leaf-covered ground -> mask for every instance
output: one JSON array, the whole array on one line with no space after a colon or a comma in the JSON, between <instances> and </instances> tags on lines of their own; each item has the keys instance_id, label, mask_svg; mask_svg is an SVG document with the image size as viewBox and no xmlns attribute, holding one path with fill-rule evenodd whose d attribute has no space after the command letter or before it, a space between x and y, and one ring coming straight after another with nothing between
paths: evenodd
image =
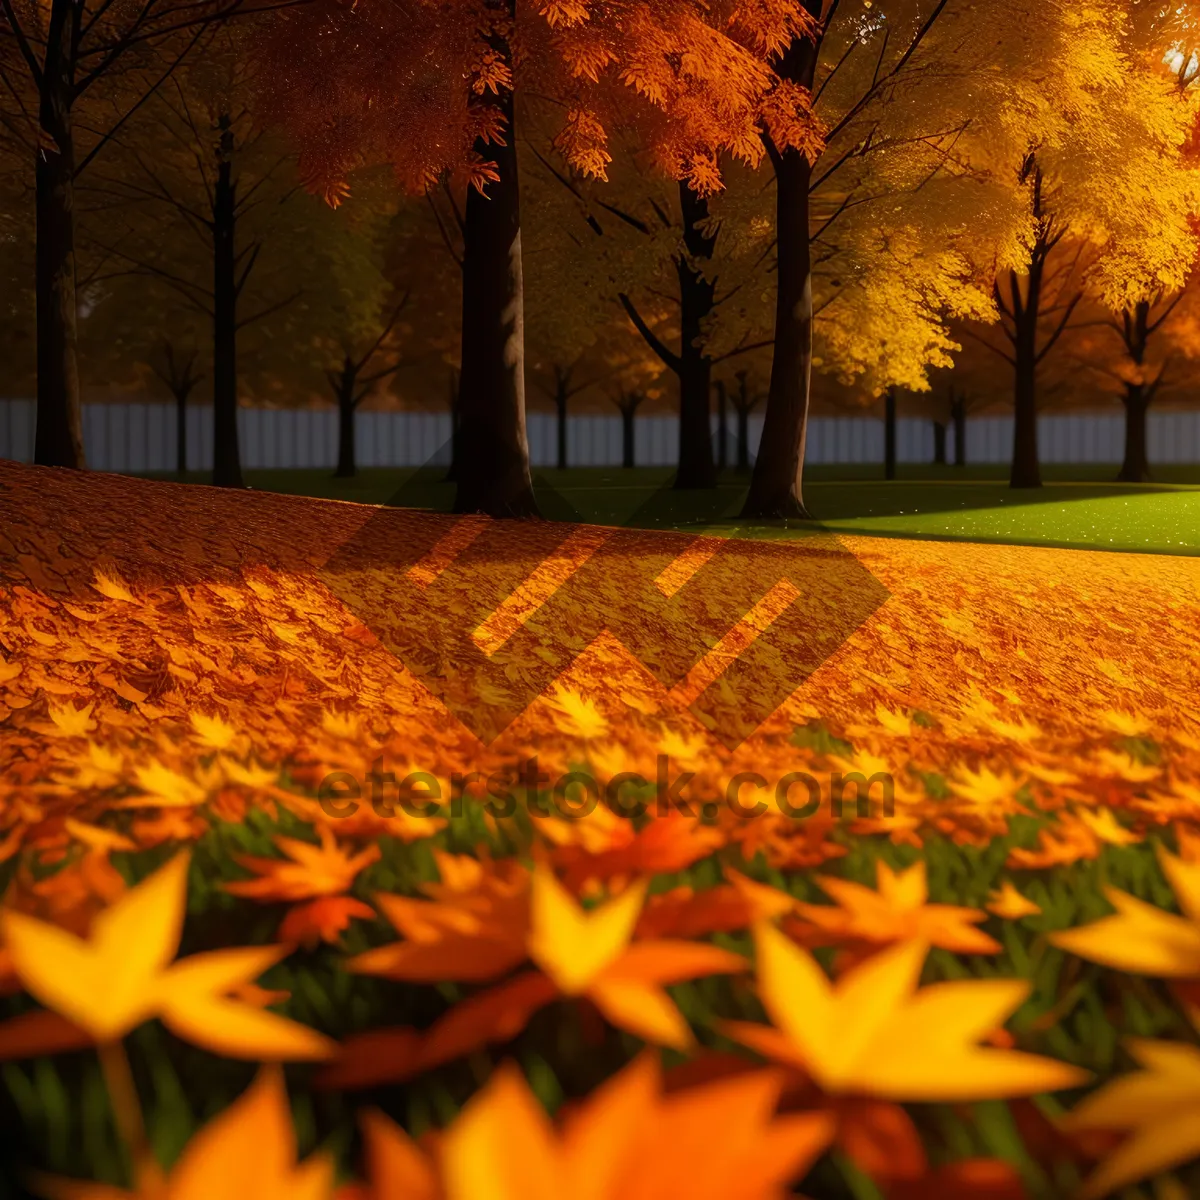
<instances>
[{"instance_id":1,"label":"leaf-covered ground","mask_svg":"<svg viewBox=\"0 0 1200 1200\"><path fill-rule=\"evenodd\" d=\"M0 470L0 854L7 883L0 968L9 1019L0 1029L10 1160L52 1175L103 1180L170 1197L220 1194L246 1137L273 1146L253 1195L329 1196L335 1166L343 1195L441 1197L732 1195L856 1196L1055 1196L1141 1184L1145 1196L1192 1194L1200 1136L1200 1055L1193 1021L1200 977L1200 559L824 536L796 545L712 543L680 535L487 522L258 493L242 494L5 464ZM604 786L624 772L643 776L618 795L646 803L631 819L554 780L575 769ZM893 811L878 781L869 808L832 802L832 778L890 776ZM758 625L729 642L712 633L760 601ZM542 778L529 797L508 771L535 758ZM247 1092L255 1062L287 1061L287 1086L266 1068ZM692 1130L692 1141L635 1135L656 1125ZM648 617L646 579L673 598ZM704 569L722 586L688 590L689 573ZM668 805L654 791L661 772L680 786Z\"/></svg>"}]
</instances>

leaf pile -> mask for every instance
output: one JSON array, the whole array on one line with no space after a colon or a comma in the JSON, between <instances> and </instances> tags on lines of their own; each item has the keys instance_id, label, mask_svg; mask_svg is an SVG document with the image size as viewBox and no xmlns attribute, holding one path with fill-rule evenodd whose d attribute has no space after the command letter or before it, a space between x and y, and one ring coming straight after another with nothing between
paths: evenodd
<instances>
[{"instance_id":1,"label":"leaf pile","mask_svg":"<svg viewBox=\"0 0 1200 1200\"><path fill-rule=\"evenodd\" d=\"M0 864L6 885L0 944L2 1082L38 1195L193 1197L245 1177L244 1194L326 1197L707 1196L781 1196L802 1180L808 1196L1100 1196L1157 1175L1159 1194L1188 1194L1200 1142L1200 720L1189 690L1200 662L1200 564L1180 558L854 539L824 549L826 586L794 601L816 624L828 608L861 615L754 734L729 750L688 682L671 686L612 632L593 637L487 745L452 714L465 667L426 626L427 660L386 646L404 620L405 575L458 536L454 518L257 494L241 495L5 464L0 479L6 520L0 539ZM644 776L646 809L628 817L553 779L574 769L603 784L625 771ZM831 777L891 775L894 812L877 803L836 805ZM511 658L503 678L469 680L502 708L545 671ZM459 621L505 604L469 574L443 595ZM524 805L497 804L495 774L536 757L539 771ZM524 577L545 533L511 529L513 574ZM662 757L671 779L691 775L674 804L655 802ZM804 819L779 806L774 785L796 810L806 799L802 771L820 793ZM331 573L330 562L380 538L382 549ZM638 613L613 610L612 628L633 628ZM372 804L372 771L392 789ZM564 642L583 636L558 612Z\"/></svg>"}]
</instances>

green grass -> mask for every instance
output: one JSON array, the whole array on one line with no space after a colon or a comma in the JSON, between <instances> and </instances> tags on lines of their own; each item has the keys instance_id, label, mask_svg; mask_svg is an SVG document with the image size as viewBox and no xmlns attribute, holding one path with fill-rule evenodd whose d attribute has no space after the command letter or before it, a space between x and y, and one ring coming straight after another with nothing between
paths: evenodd
<instances>
[{"instance_id":1,"label":"green grass","mask_svg":"<svg viewBox=\"0 0 1200 1200\"><path fill-rule=\"evenodd\" d=\"M1195 555L1200 552L1200 467L1161 468L1155 484L1112 484L1116 468L1091 465L1046 467L1042 489L1010 489L1004 466L972 467L901 466L897 481L882 481L877 465L811 468L806 474L806 500L820 528L852 534ZM553 518L652 528L699 529L739 536L802 536L814 529L806 523L739 522L747 479L728 471L715 491L675 492L670 468L580 468L536 472L535 481L544 514ZM338 480L327 470L247 470L247 484L263 490L374 504L392 504L448 510L453 503L453 485L445 482L441 470L365 468L354 479ZM205 473L191 473L187 482L208 482Z\"/></svg>"}]
</instances>

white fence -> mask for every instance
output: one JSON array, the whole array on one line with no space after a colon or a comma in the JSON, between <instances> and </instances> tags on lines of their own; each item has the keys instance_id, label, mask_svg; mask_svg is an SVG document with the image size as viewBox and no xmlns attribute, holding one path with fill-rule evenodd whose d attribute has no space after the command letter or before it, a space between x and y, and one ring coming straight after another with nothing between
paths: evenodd
<instances>
[{"instance_id":1,"label":"white fence","mask_svg":"<svg viewBox=\"0 0 1200 1200\"><path fill-rule=\"evenodd\" d=\"M84 406L84 442L90 467L119 472L172 471L176 463L176 414L173 406L158 404L96 404ZM330 410L242 409L238 413L242 464L248 468L333 468L337 454L337 416ZM409 466L448 462L450 430L448 413L366 411L357 414L356 447L360 466ZM1124 417L1119 413L1048 415L1039 418L1039 455L1045 463L1118 463L1123 456ZM875 417L820 417L810 421L806 459L809 464L882 462L884 454L883 421ZM622 430L619 415L580 415L568 418L568 460L571 466L615 466L621 464ZM1200 411L1172 411L1148 415L1149 456L1152 463L1200 463ZM678 422L673 416L645 416L635 419L635 453L638 466L673 466L677 456ZM967 462L1006 463L1012 455L1012 417L976 417L967 421ZM0 400L0 459L32 460L35 410L31 400ZM928 419L900 418L897 422L897 459L911 464L933 460L933 428ZM212 462L212 407L198 406L188 409L188 464L190 469L210 469ZM531 456L534 466L555 466L557 452L555 415L537 412L527 416ZM752 457L761 435L762 418L750 418L750 447ZM736 424L728 420L728 462L736 461ZM954 461L953 428L947 436L947 455Z\"/></svg>"}]
</instances>

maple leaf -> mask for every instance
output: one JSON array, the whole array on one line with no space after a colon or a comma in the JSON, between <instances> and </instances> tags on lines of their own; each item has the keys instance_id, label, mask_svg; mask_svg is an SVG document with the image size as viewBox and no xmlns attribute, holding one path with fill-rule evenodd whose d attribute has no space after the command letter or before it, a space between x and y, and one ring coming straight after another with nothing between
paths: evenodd
<instances>
[{"instance_id":1,"label":"maple leaf","mask_svg":"<svg viewBox=\"0 0 1200 1200\"><path fill-rule=\"evenodd\" d=\"M950 780L950 786L955 795L975 805L985 807L1010 801L1023 784L1021 776L1005 771L995 774L984 764L977 773L966 767L960 768L955 777Z\"/></svg>"},{"instance_id":2,"label":"maple leaf","mask_svg":"<svg viewBox=\"0 0 1200 1200\"><path fill-rule=\"evenodd\" d=\"M93 701L77 711L72 704L60 707L52 704L48 705L47 711L55 727L68 737L84 736L96 727L91 715L95 706Z\"/></svg>"},{"instance_id":3,"label":"maple leaf","mask_svg":"<svg viewBox=\"0 0 1200 1200\"><path fill-rule=\"evenodd\" d=\"M722 870L729 883L698 891L685 886L650 898L635 928L635 936L641 938L672 937L697 937L716 932L729 932L748 928L757 921L781 916L794 910L796 899L788 893L753 881L728 867Z\"/></svg>"},{"instance_id":4,"label":"maple leaf","mask_svg":"<svg viewBox=\"0 0 1200 1200\"><path fill-rule=\"evenodd\" d=\"M1104 887L1104 895L1116 910L1116 914L1081 927L1049 934L1052 944L1081 958L1130 973L1180 980L1200 979L1200 864L1187 862L1159 846L1159 861L1184 915L1169 913L1110 886Z\"/></svg>"},{"instance_id":5,"label":"maple leaf","mask_svg":"<svg viewBox=\"0 0 1200 1200\"><path fill-rule=\"evenodd\" d=\"M1019 892L1010 880L1004 880L999 888L990 892L987 906L988 910L994 914L1008 920L1015 920L1028 916L1039 915L1042 910L1038 905L1028 899Z\"/></svg>"},{"instance_id":6,"label":"maple leaf","mask_svg":"<svg viewBox=\"0 0 1200 1200\"><path fill-rule=\"evenodd\" d=\"M222 883L223 889L233 895L252 898L266 902L307 900L316 897L340 895L350 890L358 874L381 857L380 847L375 843L354 855L339 845L332 834L325 826L317 830L320 840L320 845L285 836L274 836L273 843L290 861L254 856L234 855L235 862L258 875L255 879Z\"/></svg>"},{"instance_id":7,"label":"maple leaf","mask_svg":"<svg viewBox=\"0 0 1200 1200\"><path fill-rule=\"evenodd\" d=\"M459 1003L421 1035L408 1028L376 1031L345 1041L339 1062L322 1074L326 1087L364 1086L378 1081L399 1079L462 1056L487 1043L509 1040L523 1028L534 1012L560 997L574 997L592 1004L610 1023L652 1043L684 1050L694 1042L686 1021L663 987L690 979L746 970L744 957L706 943L666 940L630 941L644 901L646 881L635 884L614 899L585 912L545 865L538 865L532 874L529 898L529 923L521 958L528 956L540 970L525 972ZM424 947L417 944L405 955L403 948L384 947L350 959L351 970L409 977L415 960L422 970L436 970L446 964L451 972L442 978L478 978L498 975L512 966L517 951L510 941L493 945L481 940L482 953L473 950L471 934L450 940L441 938ZM487 965L486 975L471 965L473 952Z\"/></svg>"},{"instance_id":8,"label":"maple leaf","mask_svg":"<svg viewBox=\"0 0 1200 1200\"><path fill-rule=\"evenodd\" d=\"M2 929L15 973L30 994L98 1042L113 1042L155 1016L181 1038L230 1057L305 1059L328 1058L334 1044L308 1027L228 998L230 991L254 979L288 954L288 947L272 946L233 948L200 953L172 963L181 937L186 901L189 854L181 853L94 918L87 939L11 909L3 914ZM30 1042L24 1052L36 1056L40 1049Z\"/></svg>"},{"instance_id":9,"label":"maple leaf","mask_svg":"<svg viewBox=\"0 0 1200 1200\"><path fill-rule=\"evenodd\" d=\"M609 731L609 724L597 708L595 702L560 684L548 699L547 706L554 715L556 723L566 734L586 740L601 737Z\"/></svg>"},{"instance_id":10,"label":"maple leaf","mask_svg":"<svg viewBox=\"0 0 1200 1200\"><path fill-rule=\"evenodd\" d=\"M1101 808L1095 811L1084 808L1074 809L1074 815L1100 840L1112 845L1132 845L1142 840L1140 836L1122 827L1117 821L1111 810L1107 808Z\"/></svg>"},{"instance_id":11,"label":"maple leaf","mask_svg":"<svg viewBox=\"0 0 1200 1200\"><path fill-rule=\"evenodd\" d=\"M292 908L281 923L277 935L281 942L299 944L310 950L319 942L335 944L354 918L373 920L377 914L368 904L349 896L323 896Z\"/></svg>"},{"instance_id":12,"label":"maple leaf","mask_svg":"<svg viewBox=\"0 0 1200 1200\"><path fill-rule=\"evenodd\" d=\"M557 1130L514 1066L505 1063L442 1137L439 1155L447 1200L559 1200L566 1195L583 1200L652 1200L669 1195L687 1196L693 1200L771 1200L805 1172L830 1139L833 1122L823 1113L773 1116L782 1081L778 1072L760 1071L664 1095L658 1058L647 1052L569 1110Z\"/></svg>"},{"instance_id":13,"label":"maple leaf","mask_svg":"<svg viewBox=\"0 0 1200 1200\"><path fill-rule=\"evenodd\" d=\"M321 1151L298 1165L296 1161L296 1138L282 1073L277 1066L262 1067L251 1086L225 1110L210 1121L190 1140L164 1182L132 1192L120 1188L40 1175L34 1180L38 1191L49 1200L208 1200L217 1195L244 1197L256 1200L329 1200L333 1190L334 1164L331 1155Z\"/></svg>"},{"instance_id":14,"label":"maple leaf","mask_svg":"<svg viewBox=\"0 0 1200 1200\"><path fill-rule=\"evenodd\" d=\"M196 740L207 747L218 750L228 749L236 737L236 729L221 718L197 712L189 712L189 719L195 732Z\"/></svg>"},{"instance_id":15,"label":"maple leaf","mask_svg":"<svg viewBox=\"0 0 1200 1200\"><path fill-rule=\"evenodd\" d=\"M1084 1183L1078 1194L1079 1200L1097 1200L1146 1177L1170 1170L1200 1155L1200 1049L1191 1044L1134 1038L1123 1043L1144 1070L1113 1080L1084 1099L1060 1123L1067 1132L1101 1129L1128 1132L1127 1136Z\"/></svg>"},{"instance_id":16,"label":"maple leaf","mask_svg":"<svg viewBox=\"0 0 1200 1200\"><path fill-rule=\"evenodd\" d=\"M877 891L860 884L828 876L817 876L814 881L837 902L837 907L797 903L794 908L801 919L787 922L788 931L805 943L860 941L878 945L903 940L919 940L960 953L986 954L1000 951L999 943L973 926L986 919L985 911L965 907L926 903L928 894L925 862L921 861L897 874L881 859L876 863Z\"/></svg>"},{"instance_id":17,"label":"maple leaf","mask_svg":"<svg viewBox=\"0 0 1200 1200\"><path fill-rule=\"evenodd\" d=\"M727 1021L720 1026L730 1037L769 1058L800 1071L825 1093L852 1093L905 1102L947 1102L1015 1097L1079 1086L1091 1076L1078 1068L1036 1055L978 1046L1029 994L1030 984L1017 980L970 980L917 987L928 946L920 942L904 942L860 963L832 983L810 954L765 922L755 928L758 990L774 1027Z\"/></svg>"}]
</instances>

